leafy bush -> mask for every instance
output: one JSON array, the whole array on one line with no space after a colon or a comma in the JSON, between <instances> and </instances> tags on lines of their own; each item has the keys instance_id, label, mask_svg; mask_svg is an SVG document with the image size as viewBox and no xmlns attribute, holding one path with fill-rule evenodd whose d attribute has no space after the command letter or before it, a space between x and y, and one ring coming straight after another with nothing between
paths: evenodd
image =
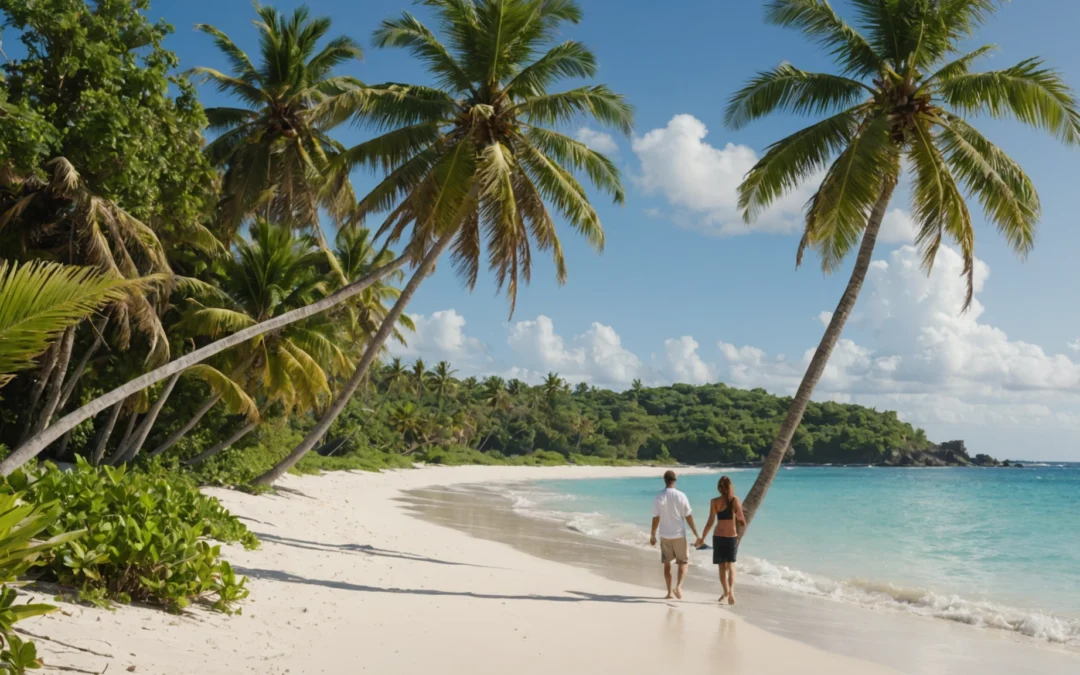
<instances>
[{"instance_id":1,"label":"leafy bush","mask_svg":"<svg viewBox=\"0 0 1080 675\"><path fill-rule=\"evenodd\" d=\"M553 451L537 450L529 454L506 457L483 452L470 448L458 446L432 448L416 456L417 461L422 461L428 464L453 466L462 465L501 465L524 466L560 466L566 464L566 458L562 455Z\"/></svg>"},{"instance_id":2,"label":"leafy bush","mask_svg":"<svg viewBox=\"0 0 1080 675\"><path fill-rule=\"evenodd\" d=\"M175 612L196 600L207 600L214 609L231 613L236 602L247 595L246 578L237 579L228 564L220 559L220 547L207 541L241 542L248 549L259 545L253 534L215 500L200 493L189 478L166 472L129 472L125 468L93 467L80 458L74 469L65 472L48 463L44 472L29 474L17 471L0 483L0 490L25 493L25 498L32 504L64 503L63 515L48 530L53 536L84 529L88 532L80 541L67 541L45 556L45 579L77 588L80 600L105 605L111 600L124 602L139 601L162 605Z\"/></svg>"},{"instance_id":3,"label":"leafy bush","mask_svg":"<svg viewBox=\"0 0 1080 675\"><path fill-rule=\"evenodd\" d=\"M59 508L56 502L35 505L23 503L17 494L0 494L0 584L0 635L0 669L14 673L24 673L28 670L40 668L42 663L32 642L21 639L13 630L15 623L26 618L51 613L58 608L45 604L16 604L19 595L10 584L40 562L41 556L48 551L82 535L83 531L68 532L45 541L37 541L36 537L55 523L59 515Z\"/></svg>"}]
</instances>

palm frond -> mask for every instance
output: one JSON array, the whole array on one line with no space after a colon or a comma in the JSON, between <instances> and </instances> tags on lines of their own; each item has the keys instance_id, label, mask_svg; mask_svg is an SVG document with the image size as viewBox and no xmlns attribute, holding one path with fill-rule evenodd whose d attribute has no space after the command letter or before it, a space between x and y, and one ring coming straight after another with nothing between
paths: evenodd
<instances>
[{"instance_id":1,"label":"palm frond","mask_svg":"<svg viewBox=\"0 0 1080 675\"><path fill-rule=\"evenodd\" d=\"M958 111L969 114L987 113L995 117L1011 115L1025 124L1046 130L1068 145L1080 145L1080 109L1073 93L1055 70L1045 67L1041 59L1031 58L1009 69L973 74L961 74L941 82L939 89L944 101Z\"/></svg>"},{"instance_id":2,"label":"palm frond","mask_svg":"<svg viewBox=\"0 0 1080 675\"><path fill-rule=\"evenodd\" d=\"M790 64L784 63L771 70L761 72L733 96L725 112L725 124L733 129L740 129L752 121L778 111L787 111L802 115L815 115L830 114L854 105L860 97L867 98L873 95L874 91L862 83L849 78L828 74L806 72L796 68Z\"/></svg>"},{"instance_id":3,"label":"palm frond","mask_svg":"<svg viewBox=\"0 0 1080 675\"><path fill-rule=\"evenodd\" d=\"M595 76L597 68L595 55L582 43L571 40L553 47L539 59L521 70L506 86L507 95L513 100L519 100L526 97L544 95L551 84L559 78L585 78Z\"/></svg>"},{"instance_id":4,"label":"palm frond","mask_svg":"<svg viewBox=\"0 0 1080 675\"><path fill-rule=\"evenodd\" d=\"M426 64L440 85L459 93L469 92L472 88L472 83L462 67L427 27L412 14L405 12L399 19L383 21L379 29L375 31L373 38L374 44L378 47L402 47Z\"/></svg>"},{"instance_id":5,"label":"palm frond","mask_svg":"<svg viewBox=\"0 0 1080 675\"><path fill-rule=\"evenodd\" d=\"M109 303L124 299L130 290L139 286L140 282L103 276L91 268L66 266L56 263L35 261L21 265L0 260L0 377L32 366L34 358L44 351L61 333Z\"/></svg>"},{"instance_id":6,"label":"palm frond","mask_svg":"<svg viewBox=\"0 0 1080 675\"><path fill-rule=\"evenodd\" d=\"M546 128L529 125L525 134L526 138L548 156L555 160L576 170L584 171L596 187L612 196L614 203L624 204L625 194L618 169L612 161L603 154L590 148L582 142Z\"/></svg>"},{"instance_id":7,"label":"palm frond","mask_svg":"<svg viewBox=\"0 0 1080 675\"><path fill-rule=\"evenodd\" d=\"M207 364L197 364L185 370L184 374L199 378L205 382L215 394L220 395L230 414L243 415L250 421L258 421L260 417L257 405L253 399L246 393L241 385L217 369Z\"/></svg>"},{"instance_id":8,"label":"palm frond","mask_svg":"<svg viewBox=\"0 0 1080 675\"><path fill-rule=\"evenodd\" d=\"M611 91L606 85L592 85L557 93L530 97L517 105L514 110L527 121L537 124L555 125L568 123L580 116L590 117L602 124L616 128L629 136L633 125L633 107L625 101L624 97Z\"/></svg>"},{"instance_id":9,"label":"palm frond","mask_svg":"<svg viewBox=\"0 0 1080 675\"><path fill-rule=\"evenodd\" d=\"M881 73L886 67L867 40L838 16L826 0L770 0L765 7L767 21L775 25L799 29L810 39L826 48L845 73L863 78Z\"/></svg>"}]
</instances>

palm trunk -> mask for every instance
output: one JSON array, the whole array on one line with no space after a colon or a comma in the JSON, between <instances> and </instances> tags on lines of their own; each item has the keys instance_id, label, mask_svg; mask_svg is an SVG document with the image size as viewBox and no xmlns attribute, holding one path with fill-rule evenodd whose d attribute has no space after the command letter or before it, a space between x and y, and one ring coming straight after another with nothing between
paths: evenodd
<instances>
[{"instance_id":1,"label":"palm trunk","mask_svg":"<svg viewBox=\"0 0 1080 675\"><path fill-rule=\"evenodd\" d=\"M743 509L748 527L767 492L779 469L811 398L813 392L824 371L830 356L854 307L872 259L873 251L883 218L896 185L897 175L893 174L885 179L881 192L869 216L853 271L843 294L798 388L791 405L758 475L743 503Z\"/></svg>"},{"instance_id":2,"label":"palm trunk","mask_svg":"<svg viewBox=\"0 0 1080 675\"><path fill-rule=\"evenodd\" d=\"M48 427L59 403L74 344L75 326L68 328L63 337L54 373L49 386L49 394L41 412L31 431L32 436L39 433L44 429Z\"/></svg>"},{"instance_id":3,"label":"palm trunk","mask_svg":"<svg viewBox=\"0 0 1080 675\"><path fill-rule=\"evenodd\" d=\"M93 357L104 342L103 331L108 320L107 317L103 317L91 325L95 333L95 338L91 346L83 355L80 360L72 371L72 376L68 378L64 386L57 409L62 411L70 398L78 382L85 373L89 361Z\"/></svg>"},{"instance_id":4,"label":"palm trunk","mask_svg":"<svg viewBox=\"0 0 1080 675\"><path fill-rule=\"evenodd\" d=\"M125 431L115 451L108 459L107 464L114 465L123 457L134 430L136 421L138 420L139 414L133 409L126 425Z\"/></svg>"},{"instance_id":5,"label":"palm trunk","mask_svg":"<svg viewBox=\"0 0 1080 675\"><path fill-rule=\"evenodd\" d=\"M30 435L30 431L36 419L34 414L49 381L54 372L60 349L60 341L54 341L44 355L38 373L29 401L25 409L26 419L20 439L20 446Z\"/></svg>"},{"instance_id":6,"label":"palm trunk","mask_svg":"<svg viewBox=\"0 0 1080 675\"><path fill-rule=\"evenodd\" d=\"M91 458L91 464L95 466L99 465L103 457L109 439L121 412L123 405L121 402L113 406L106 423L99 433L96 445Z\"/></svg>"},{"instance_id":7,"label":"palm trunk","mask_svg":"<svg viewBox=\"0 0 1080 675\"><path fill-rule=\"evenodd\" d=\"M178 372L168 380L158 398L146 415L133 440L125 453L123 462L130 462L138 455L156 420L182 373Z\"/></svg>"},{"instance_id":8,"label":"palm trunk","mask_svg":"<svg viewBox=\"0 0 1080 675\"><path fill-rule=\"evenodd\" d=\"M68 431L61 439L60 443L55 452L54 456L57 461L63 461L65 455L71 439L72 431Z\"/></svg>"},{"instance_id":9,"label":"palm trunk","mask_svg":"<svg viewBox=\"0 0 1080 675\"><path fill-rule=\"evenodd\" d=\"M40 433L30 438L0 463L0 475L6 476L37 455L58 438L77 425L147 387L186 369L214 355L243 343L251 339L320 313L357 295L373 284L402 266L408 260L406 254L319 301L242 330L202 347L163 366L138 377L97 398L62 418Z\"/></svg>"},{"instance_id":10,"label":"palm trunk","mask_svg":"<svg viewBox=\"0 0 1080 675\"><path fill-rule=\"evenodd\" d=\"M193 458L181 462L183 466L188 466L200 463L221 452L229 448L247 434L258 426L258 422L250 421L244 426L229 437Z\"/></svg>"},{"instance_id":11,"label":"palm trunk","mask_svg":"<svg viewBox=\"0 0 1080 675\"><path fill-rule=\"evenodd\" d=\"M221 398L221 394L214 394L211 398L207 400L183 426L172 434L160 445L149 454L150 457L155 457L169 449L198 424L201 420L217 403Z\"/></svg>"},{"instance_id":12,"label":"palm trunk","mask_svg":"<svg viewBox=\"0 0 1080 675\"><path fill-rule=\"evenodd\" d=\"M443 235L426 255L418 268L402 291L396 303L384 319L378 331L366 349L353 374L320 420L299 445L274 467L253 481L253 485L270 486L296 464L323 436L348 402L366 376L368 370L381 350L384 343L394 331L395 326L408 303L422 282L432 271L438 258L451 242L454 233L452 231Z\"/></svg>"}]
</instances>

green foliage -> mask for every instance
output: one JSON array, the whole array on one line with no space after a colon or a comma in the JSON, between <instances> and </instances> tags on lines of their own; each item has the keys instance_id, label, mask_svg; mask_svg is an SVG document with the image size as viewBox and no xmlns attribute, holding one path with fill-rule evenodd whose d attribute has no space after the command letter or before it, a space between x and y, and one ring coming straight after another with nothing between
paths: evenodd
<instances>
[{"instance_id":1,"label":"green foliage","mask_svg":"<svg viewBox=\"0 0 1080 675\"><path fill-rule=\"evenodd\" d=\"M33 643L22 639L14 633L14 625L20 620L53 612L57 608L50 605L33 603L16 603L19 593L10 585L30 569L39 564L41 558L54 548L73 541L85 533L77 529L40 542L37 537L52 526L60 515L58 502L35 504L22 502L20 494L0 494L0 585L0 626L0 663L7 672L20 673L43 666Z\"/></svg>"},{"instance_id":2,"label":"green foliage","mask_svg":"<svg viewBox=\"0 0 1080 675\"><path fill-rule=\"evenodd\" d=\"M45 579L78 589L80 600L107 606L109 601L154 603L177 612L196 600L207 600L215 610L233 613L237 601L247 596L246 579L238 579L220 558L220 546L207 540L242 543L246 548L255 548L259 541L217 501L200 493L189 478L163 472L130 472L123 468L93 468L81 459L73 470L63 472L49 463L40 473L26 474L18 470L0 484L3 491L24 493L28 503L39 505L64 503L62 515L47 529L54 537L85 530L87 535L78 540L66 541L43 556Z\"/></svg>"},{"instance_id":3,"label":"green foliage","mask_svg":"<svg viewBox=\"0 0 1080 675\"><path fill-rule=\"evenodd\" d=\"M23 154L14 168L19 173L33 172L46 149L67 158L88 183L91 192L116 202L137 218L159 221L183 229L201 221L211 201L212 172L202 153L202 132L207 122L190 81L175 74L178 58L161 45L172 29L164 23L151 24L144 15L149 0L130 2L98 1L91 8L85 0L55 0L45 3L28 0L0 0L0 11L26 49L26 55L3 65L11 105L32 107L34 117L31 138L44 148Z\"/></svg>"},{"instance_id":4,"label":"green foliage","mask_svg":"<svg viewBox=\"0 0 1080 675\"><path fill-rule=\"evenodd\" d=\"M459 380L448 375L438 389L402 386L404 365L394 360L376 372L374 385L355 396L323 441L341 467L363 456L371 469L386 468L377 458L388 457L438 464L489 464L520 463L523 456L555 460L550 454L532 455L539 450L559 455L558 463L614 465L644 461L659 463L754 462L766 453L790 401L758 389L747 391L718 384L699 386L637 387L622 393L582 386L574 392L554 373L538 387L494 377L480 383L472 379ZM793 459L804 462L833 463L873 463L886 460L893 451L909 452L932 447L924 433L899 419L895 413L829 402L810 404L793 444ZM332 458L312 458L311 462L324 462Z\"/></svg>"}]
</instances>

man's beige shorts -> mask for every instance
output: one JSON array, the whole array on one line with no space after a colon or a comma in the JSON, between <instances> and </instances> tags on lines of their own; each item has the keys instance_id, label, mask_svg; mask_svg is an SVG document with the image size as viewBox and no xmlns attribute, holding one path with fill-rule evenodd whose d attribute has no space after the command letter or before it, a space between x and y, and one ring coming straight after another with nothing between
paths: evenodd
<instances>
[{"instance_id":1,"label":"man's beige shorts","mask_svg":"<svg viewBox=\"0 0 1080 675\"><path fill-rule=\"evenodd\" d=\"M688 563L688 543L685 537L673 539L660 539L661 560L663 565L674 561L679 565Z\"/></svg>"}]
</instances>

